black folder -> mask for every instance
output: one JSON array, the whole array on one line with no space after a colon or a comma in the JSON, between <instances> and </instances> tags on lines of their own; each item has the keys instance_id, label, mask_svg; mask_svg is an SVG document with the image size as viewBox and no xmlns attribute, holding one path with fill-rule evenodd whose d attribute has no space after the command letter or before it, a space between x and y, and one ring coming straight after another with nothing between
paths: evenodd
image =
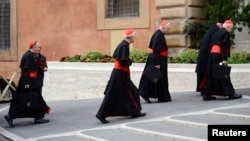
<instances>
[{"instance_id":1,"label":"black folder","mask_svg":"<svg viewBox=\"0 0 250 141\"><path fill-rule=\"evenodd\" d=\"M213 78L220 79L228 79L230 78L231 66L226 65L222 65L216 64L213 66L212 76Z\"/></svg>"},{"instance_id":2,"label":"black folder","mask_svg":"<svg viewBox=\"0 0 250 141\"><path fill-rule=\"evenodd\" d=\"M143 74L151 81L156 84L158 83L163 76L163 73L159 70L151 65L148 65L146 69L144 70Z\"/></svg>"}]
</instances>

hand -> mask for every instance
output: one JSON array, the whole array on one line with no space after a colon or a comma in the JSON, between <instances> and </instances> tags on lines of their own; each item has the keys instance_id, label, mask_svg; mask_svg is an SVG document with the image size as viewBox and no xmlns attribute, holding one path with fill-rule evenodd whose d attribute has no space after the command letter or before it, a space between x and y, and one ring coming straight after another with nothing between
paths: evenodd
<instances>
[{"instance_id":1,"label":"hand","mask_svg":"<svg viewBox=\"0 0 250 141\"><path fill-rule=\"evenodd\" d=\"M130 58L129 57L128 62L129 66L133 65L132 64L132 59Z\"/></svg>"},{"instance_id":2,"label":"hand","mask_svg":"<svg viewBox=\"0 0 250 141\"><path fill-rule=\"evenodd\" d=\"M30 84L29 86L28 84L24 86L26 88L24 89L29 89L30 88Z\"/></svg>"},{"instance_id":3,"label":"hand","mask_svg":"<svg viewBox=\"0 0 250 141\"><path fill-rule=\"evenodd\" d=\"M227 61L225 60L223 60L222 63L223 65L227 65Z\"/></svg>"},{"instance_id":4,"label":"hand","mask_svg":"<svg viewBox=\"0 0 250 141\"><path fill-rule=\"evenodd\" d=\"M45 72L49 69L47 67L44 67L44 72Z\"/></svg>"},{"instance_id":5,"label":"hand","mask_svg":"<svg viewBox=\"0 0 250 141\"><path fill-rule=\"evenodd\" d=\"M160 65L155 65L155 68L160 69Z\"/></svg>"}]
</instances>

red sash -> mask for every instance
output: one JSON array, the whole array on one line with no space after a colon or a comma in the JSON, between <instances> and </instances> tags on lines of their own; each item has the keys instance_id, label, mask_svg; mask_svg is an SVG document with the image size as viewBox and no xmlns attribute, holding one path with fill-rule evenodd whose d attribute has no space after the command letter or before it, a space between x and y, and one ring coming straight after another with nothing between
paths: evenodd
<instances>
[{"instance_id":1,"label":"red sash","mask_svg":"<svg viewBox=\"0 0 250 141\"><path fill-rule=\"evenodd\" d=\"M221 47L218 45L213 45L211 51L211 53L221 53Z\"/></svg>"},{"instance_id":2,"label":"red sash","mask_svg":"<svg viewBox=\"0 0 250 141\"><path fill-rule=\"evenodd\" d=\"M115 60L114 67L116 69L122 70L126 71L128 75L130 75L130 71L129 66L125 66L121 65L119 61L117 60Z\"/></svg>"},{"instance_id":3,"label":"red sash","mask_svg":"<svg viewBox=\"0 0 250 141\"><path fill-rule=\"evenodd\" d=\"M160 50L160 56L168 57L168 50ZM153 53L153 49L149 48L149 53Z\"/></svg>"},{"instance_id":4,"label":"red sash","mask_svg":"<svg viewBox=\"0 0 250 141\"><path fill-rule=\"evenodd\" d=\"M29 77L32 77L30 78L36 79L37 75L37 71L30 71L29 73Z\"/></svg>"}]
</instances>

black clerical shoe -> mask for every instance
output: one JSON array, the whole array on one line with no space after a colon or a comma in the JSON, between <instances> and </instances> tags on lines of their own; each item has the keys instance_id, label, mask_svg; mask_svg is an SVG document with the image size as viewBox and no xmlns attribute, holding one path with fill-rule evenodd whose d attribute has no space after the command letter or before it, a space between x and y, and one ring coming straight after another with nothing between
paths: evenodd
<instances>
[{"instance_id":1,"label":"black clerical shoe","mask_svg":"<svg viewBox=\"0 0 250 141\"><path fill-rule=\"evenodd\" d=\"M203 100L206 101L215 100L216 98L217 97L207 96L203 95Z\"/></svg>"},{"instance_id":2,"label":"black clerical shoe","mask_svg":"<svg viewBox=\"0 0 250 141\"><path fill-rule=\"evenodd\" d=\"M199 94L202 96L205 94L202 92Z\"/></svg>"},{"instance_id":3,"label":"black clerical shoe","mask_svg":"<svg viewBox=\"0 0 250 141\"><path fill-rule=\"evenodd\" d=\"M10 127L15 127L14 123L13 125L13 119L8 115L6 115L4 116Z\"/></svg>"},{"instance_id":4,"label":"black clerical shoe","mask_svg":"<svg viewBox=\"0 0 250 141\"><path fill-rule=\"evenodd\" d=\"M143 112L144 113L140 112L136 114L131 116L131 118L133 118L142 117L146 115L146 114L147 113Z\"/></svg>"},{"instance_id":5,"label":"black clerical shoe","mask_svg":"<svg viewBox=\"0 0 250 141\"><path fill-rule=\"evenodd\" d=\"M38 120L37 117L34 121L35 125L36 124L48 123L50 121L47 119L39 118Z\"/></svg>"},{"instance_id":6,"label":"black clerical shoe","mask_svg":"<svg viewBox=\"0 0 250 141\"><path fill-rule=\"evenodd\" d=\"M235 93L231 96L229 96L229 99L237 99L242 98L242 94L239 94Z\"/></svg>"},{"instance_id":7,"label":"black clerical shoe","mask_svg":"<svg viewBox=\"0 0 250 141\"><path fill-rule=\"evenodd\" d=\"M149 98L142 95L140 96L148 103L152 103L149 99Z\"/></svg>"},{"instance_id":8,"label":"black clerical shoe","mask_svg":"<svg viewBox=\"0 0 250 141\"><path fill-rule=\"evenodd\" d=\"M103 124L108 123L110 122L104 118L97 115L96 114L96 118L100 120Z\"/></svg>"}]
</instances>

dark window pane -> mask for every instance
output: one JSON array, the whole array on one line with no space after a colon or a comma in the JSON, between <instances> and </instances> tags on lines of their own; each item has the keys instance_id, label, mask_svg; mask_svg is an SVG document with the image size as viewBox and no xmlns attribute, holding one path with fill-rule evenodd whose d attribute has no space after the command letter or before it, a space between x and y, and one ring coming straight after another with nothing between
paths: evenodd
<instances>
[{"instance_id":1,"label":"dark window pane","mask_svg":"<svg viewBox=\"0 0 250 141\"><path fill-rule=\"evenodd\" d=\"M114 18L131 17L139 17L139 0L108 0L108 18Z\"/></svg>"},{"instance_id":2,"label":"dark window pane","mask_svg":"<svg viewBox=\"0 0 250 141\"><path fill-rule=\"evenodd\" d=\"M0 0L0 51L6 51L10 49L10 0Z\"/></svg>"}]
</instances>

